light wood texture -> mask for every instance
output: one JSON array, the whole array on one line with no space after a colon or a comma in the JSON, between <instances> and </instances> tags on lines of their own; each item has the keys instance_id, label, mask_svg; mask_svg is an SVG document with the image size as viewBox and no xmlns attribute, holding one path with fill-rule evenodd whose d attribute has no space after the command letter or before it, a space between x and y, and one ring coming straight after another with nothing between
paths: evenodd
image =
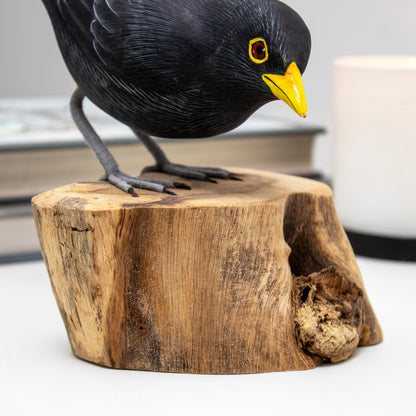
<instances>
[{"instance_id":1,"label":"light wood texture","mask_svg":"<svg viewBox=\"0 0 416 416\"><path fill-rule=\"evenodd\" d=\"M42 194L33 199L34 213L43 253L56 299L68 332L74 355L108 367L171 372L227 374L308 369L326 361L338 361L351 355L357 345L371 345L381 341L382 333L365 292L363 282L351 248L334 209L331 190L325 185L305 179L267 172L235 169L244 181L221 181L217 184L189 181L192 191L179 190L176 197L139 190L140 198L134 198L103 182L71 184ZM327 337L320 337L318 332L325 332Z\"/></svg>"}]
</instances>

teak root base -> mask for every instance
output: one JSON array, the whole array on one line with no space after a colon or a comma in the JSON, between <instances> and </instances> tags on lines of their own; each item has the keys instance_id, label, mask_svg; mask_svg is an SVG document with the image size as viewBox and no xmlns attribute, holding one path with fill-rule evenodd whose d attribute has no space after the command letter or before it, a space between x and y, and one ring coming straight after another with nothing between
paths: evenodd
<instances>
[{"instance_id":1,"label":"teak root base","mask_svg":"<svg viewBox=\"0 0 416 416\"><path fill-rule=\"evenodd\" d=\"M244 181L221 181L217 184L189 181L193 190L178 190L176 196L139 191L140 197L134 198L103 182L71 184L42 194L33 199L34 214L44 257L55 296L75 355L91 362L115 368L172 372L227 374L309 369L327 361L340 361L350 356L358 345L371 345L381 341L382 333L366 294L361 276L348 240L337 218L330 189L321 183L296 177L251 170L234 170Z\"/></svg>"}]
</instances>

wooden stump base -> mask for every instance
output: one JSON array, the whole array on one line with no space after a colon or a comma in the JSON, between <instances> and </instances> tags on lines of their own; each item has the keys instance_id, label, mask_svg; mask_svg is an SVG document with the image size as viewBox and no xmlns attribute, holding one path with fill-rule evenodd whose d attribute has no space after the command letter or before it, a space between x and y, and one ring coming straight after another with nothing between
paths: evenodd
<instances>
[{"instance_id":1,"label":"wooden stump base","mask_svg":"<svg viewBox=\"0 0 416 416\"><path fill-rule=\"evenodd\" d=\"M193 190L177 190L178 196L162 195L140 190L138 199L125 194L105 182L72 184L39 195L33 199L33 209L43 253L56 299L75 355L83 359L112 368L191 373L230 374L309 369L327 361L340 361L350 356L358 345L371 345L381 341L382 333L367 297L352 249L336 215L331 191L326 185L310 180L267 172L233 169L244 181L221 181L217 184L189 181Z\"/></svg>"}]
</instances>

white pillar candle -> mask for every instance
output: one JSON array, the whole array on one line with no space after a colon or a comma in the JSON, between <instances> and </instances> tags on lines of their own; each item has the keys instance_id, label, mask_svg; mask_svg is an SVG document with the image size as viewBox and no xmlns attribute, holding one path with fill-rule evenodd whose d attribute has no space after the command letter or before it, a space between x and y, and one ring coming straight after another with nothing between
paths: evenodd
<instances>
[{"instance_id":1,"label":"white pillar candle","mask_svg":"<svg viewBox=\"0 0 416 416\"><path fill-rule=\"evenodd\" d=\"M348 230L360 233L397 238L416 238L416 57L368 56L341 58L335 61L334 74L334 106L335 148L334 189L335 201L341 222Z\"/></svg>"}]
</instances>

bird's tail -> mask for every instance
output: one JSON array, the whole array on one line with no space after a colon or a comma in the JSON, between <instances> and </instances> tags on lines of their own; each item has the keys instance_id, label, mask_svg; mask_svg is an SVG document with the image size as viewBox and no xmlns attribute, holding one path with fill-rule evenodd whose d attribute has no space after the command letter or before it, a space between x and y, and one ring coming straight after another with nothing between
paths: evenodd
<instances>
[{"instance_id":1,"label":"bird's tail","mask_svg":"<svg viewBox=\"0 0 416 416\"><path fill-rule=\"evenodd\" d=\"M70 26L71 23L82 23L75 25L83 27L85 22L90 23L93 15L93 6L94 0L42 0L43 3L48 13L53 24L60 19L67 22Z\"/></svg>"},{"instance_id":2,"label":"bird's tail","mask_svg":"<svg viewBox=\"0 0 416 416\"><path fill-rule=\"evenodd\" d=\"M48 14L54 30L59 46L60 44L60 38L62 35L60 32L60 28L66 27L65 19L64 19L60 10L60 6L61 0L41 0Z\"/></svg>"},{"instance_id":3,"label":"bird's tail","mask_svg":"<svg viewBox=\"0 0 416 416\"><path fill-rule=\"evenodd\" d=\"M64 54L64 48L75 41L81 48L88 48L92 44L90 26L94 16L93 7L94 0L42 0L51 20L59 46ZM88 49L86 52L89 53Z\"/></svg>"},{"instance_id":4,"label":"bird's tail","mask_svg":"<svg viewBox=\"0 0 416 416\"><path fill-rule=\"evenodd\" d=\"M44 5L47 11L52 22L54 21L54 19L58 18L59 14L58 3L59 0L42 0L42 2Z\"/></svg>"}]
</instances>

